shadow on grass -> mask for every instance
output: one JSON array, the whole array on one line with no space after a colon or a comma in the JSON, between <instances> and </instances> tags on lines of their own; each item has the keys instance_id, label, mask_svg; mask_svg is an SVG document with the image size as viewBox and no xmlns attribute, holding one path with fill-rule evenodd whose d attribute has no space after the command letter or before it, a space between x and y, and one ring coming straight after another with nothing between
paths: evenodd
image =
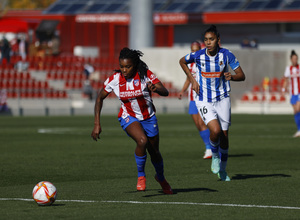
<instances>
[{"instance_id":1,"label":"shadow on grass","mask_svg":"<svg viewBox=\"0 0 300 220\"><path fill-rule=\"evenodd\" d=\"M173 194L184 193L191 192L202 191L213 192L217 192L217 190L215 190L207 188L187 188L185 189L173 189ZM167 194L164 194L162 190L153 189L149 190L144 191L146 192L136 191L131 191L127 193L144 193L152 191L155 191L159 193L149 195L145 195L142 197L149 197L160 196L164 196Z\"/></svg>"},{"instance_id":2,"label":"shadow on grass","mask_svg":"<svg viewBox=\"0 0 300 220\"><path fill-rule=\"evenodd\" d=\"M47 207L60 206L65 206L65 204L61 204L59 203L57 204L56 202L55 204L47 205L37 205L40 207Z\"/></svg>"},{"instance_id":3,"label":"shadow on grass","mask_svg":"<svg viewBox=\"0 0 300 220\"><path fill-rule=\"evenodd\" d=\"M229 153L228 157L252 157L255 155L251 154L236 154L230 155Z\"/></svg>"},{"instance_id":4,"label":"shadow on grass","mask_svg":"<svg viewBox=\"0 0 300 220\"><path fill-rule=\"evenodd\" d=\"M282 177L286 178L287 177L291 177L291 175L281 174L260 174L262 175L254 174L234 174L236 175L231 178L233 180L241 180L255 178L260 178L277 177Z\"/></svg>"}]
</instances>

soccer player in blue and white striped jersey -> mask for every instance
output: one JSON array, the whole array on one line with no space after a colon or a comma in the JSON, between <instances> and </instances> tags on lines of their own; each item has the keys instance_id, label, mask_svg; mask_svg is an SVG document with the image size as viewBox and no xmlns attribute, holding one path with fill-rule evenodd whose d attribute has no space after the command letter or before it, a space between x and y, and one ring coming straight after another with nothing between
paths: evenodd
<instances>
[{"instance_id":1,"label":"soccer player in blue and white striped jersey","mask_svg":"<svg viewBox=\"0 0 300 220\"><path fill-rule=\"evenodd\" d=\"M228 130L231 123L231 106L229 93L230 91L230 81L245 81L245 75L238 61L231 51L220 47L220 36L216 26L212 25L204 32L204 40L205 48L196 52L188 54L180 59L179 63L191 82L193 90L198 94L195 100L198 109L203 120L210 130L210 138L212 154L212 162L211 169L213 173L217 174L222 181L231 181L227 174L226 169L228 154ZM195 62L197 66L198 74L196 79L193 77L187 65L193 62ZM232 75L229 71L229 66L236 73Z\"/></svg>"}]
</instances>

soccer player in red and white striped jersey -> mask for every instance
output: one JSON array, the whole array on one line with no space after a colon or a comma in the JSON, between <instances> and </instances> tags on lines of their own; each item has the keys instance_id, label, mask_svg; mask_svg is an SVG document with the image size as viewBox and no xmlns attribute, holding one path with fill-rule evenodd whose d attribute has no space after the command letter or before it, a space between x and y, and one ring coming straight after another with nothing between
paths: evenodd
<instances>
[{"instance_id":1,"label":"soccer player in red and white striped jersey","mask_svg":"<svg viewBox=\"0 0 300 220\"><path fill-rule=\"evenodd\" d=\"M294 112L294 116L295 122L297 126L297 131L294 135L293 137L300 137L300 70L298 62L298 56L295 52L293 49L290 57L292 65L291 66L287 66L284 75L285 79L282 90L285 92L288 85L289 87L291 97L290 102L292 104Z\"/></svg>"},{"instance_id":2,"label":"soccer player in red and white striped jersey","mask_svg":"<svg viewBox=\"0 0 300 220\"><path fill-rule=\"evenodd\" d=\"M121 102L121 107L118 116L122 129L136 142L135 156L138 172L137 191L144 191L146 188L146 180L145 167L147 156L146 149L151 157L151 161L156 171L155 180L159 182L165 194L174 194L170 186L164 176L164 170L163 159L159 150L159 133L157 119L155 115L155 109L151 95L154 92L162 96L168 96L169 92L168 91L154 74L148 68L148 66L139 58L143 55L140 51L127 48L123 48L120 53L119 60L120 69L107 79L104 84L104 88L98 94L95 104L95 109L94 128L91 135L94 140L100 139L101 130L100 117L103 101L111 92L114 92Z\"/></svg>"}]
</instances>

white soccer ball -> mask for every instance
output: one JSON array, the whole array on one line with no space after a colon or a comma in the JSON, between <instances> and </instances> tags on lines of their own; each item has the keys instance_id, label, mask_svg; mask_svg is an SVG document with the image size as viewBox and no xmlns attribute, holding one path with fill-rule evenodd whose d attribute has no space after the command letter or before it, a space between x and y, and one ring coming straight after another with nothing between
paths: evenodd
<instances>
[{"instance_id":1,"label":"white soccer ball","mask_svg":"<svg viewBox=\"0 0 300 220\"><path fill-rule=\"evenodd\" d=\"M42 181L35 185L35 186L33 189L32 196L33 194L33 198L38 205L51 205L55 201L57 193L56 188L53 184L47 181Z\"/></svg>"}]
</instances>

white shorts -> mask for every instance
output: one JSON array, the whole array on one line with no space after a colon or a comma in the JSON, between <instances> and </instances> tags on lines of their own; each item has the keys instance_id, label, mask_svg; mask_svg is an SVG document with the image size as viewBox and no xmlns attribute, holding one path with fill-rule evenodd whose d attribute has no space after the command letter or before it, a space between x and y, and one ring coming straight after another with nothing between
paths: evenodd
<instances>
[{"instance_id":1,"label":"white shorts","mask_svg":"<svg viewBox=\"0 0 300 220\"><path fill-rule=\"evenodd\" d=\"M212 120L217 119L219 122L221 126L222 130L228 130L228 129L231 124L231 104L230 97L226 97L228 98L225 98L220 101L210 103L196 100L196 105L201 117L206 125Z\"/></svg>"}]
</instances>

